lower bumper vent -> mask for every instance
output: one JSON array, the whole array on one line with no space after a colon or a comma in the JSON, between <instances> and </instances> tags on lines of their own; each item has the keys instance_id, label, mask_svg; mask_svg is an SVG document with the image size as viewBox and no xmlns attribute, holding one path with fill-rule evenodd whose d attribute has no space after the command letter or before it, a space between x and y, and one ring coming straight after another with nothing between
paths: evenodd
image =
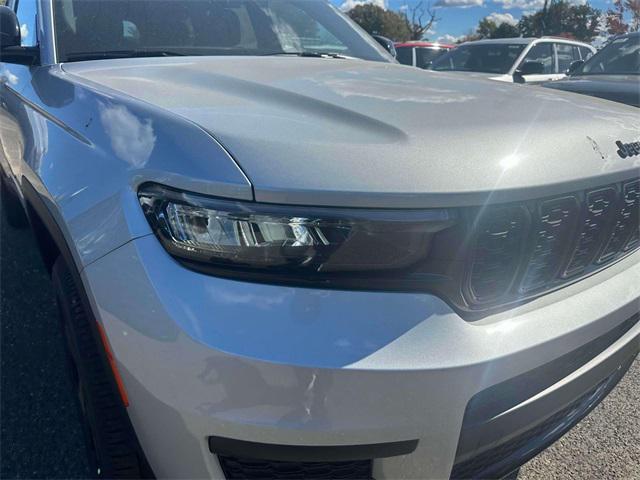
<instances>
[{"instance_id":1,"label":"lower bumper vent","mask_svg":"<svg viewBox=\"0 0 640 480\"><path fill-rule=\"evenodd\" d=\"M503 443L483 451L466 460L455 463L450 478L454 480L471 479L499 479L504 478L561 437L566 433L591 411L616 385L631 365L635 355L628 362L590 390L559 411L540 423Z\"/></svg>"},{"instance_id":2,"label":"lower bumper vent","mask_svg":"<svg viewBox=\"0 0 640 480\"><path fill-rule=\"evenodd\" d=\"M304 462L257 460L227 456L218 456L220 464L227 480L253 479L257 480L276 479L305 480L334 480L368 480L372 478L372 460L366 460L335 462Z\"/></svg>"}]
</instances>

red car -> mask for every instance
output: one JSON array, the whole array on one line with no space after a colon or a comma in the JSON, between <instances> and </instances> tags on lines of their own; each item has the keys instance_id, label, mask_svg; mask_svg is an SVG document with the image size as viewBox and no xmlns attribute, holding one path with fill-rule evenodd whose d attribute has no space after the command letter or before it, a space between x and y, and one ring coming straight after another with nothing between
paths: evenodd
<instances>
[{"instance_id":1,"label":"red car","mask_svg":"<svg viewBox=\"0 0 640 480\"><path fill-rule=\"evenodd\" d=\"M396 43L395 46L397 54L396 59L402 64L420 67L425 69L429 67L430 63L441 55L456 47L454 45L444 44L435 42L417 41L410 42Z\"/></svg>"}]
</instances>

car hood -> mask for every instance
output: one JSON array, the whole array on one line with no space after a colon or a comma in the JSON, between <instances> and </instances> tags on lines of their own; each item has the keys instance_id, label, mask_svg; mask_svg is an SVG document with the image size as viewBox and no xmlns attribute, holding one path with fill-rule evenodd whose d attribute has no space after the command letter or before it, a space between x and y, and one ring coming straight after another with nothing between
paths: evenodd
<instances>
[{"instance_id":1,"label":"car hood","mask_svg":"<svg viewBox=\"0 0 640 480\"><path fill-rule=\"evenodd\" d=\"M615 141L637 141L640 123L635 109L591 98L571 96L549 90L478 80L393 64L337 59L280 57L188 57L95 61L62 65L79 82L87 82L115 97L125 94L163 108L194 122L210 133L234 157L251 182L256 200L265 202L380 207L412 207L467 204L553 193L554 189L575 188L637 175L638 158L617 158Z\"/></svg>"},{"instance_id":2,"label":"car hood","mask_svg":"<svg viewBox=\"0 0 640 480\"><path fill-rule=\"evenodd\" d=\"M551 88L585 94L619 102L638 107L640 107L640 80L638 75L586 75L582 76L573 76L561 81L555 82L545 85Z\"/></svg>"}]
</instances>

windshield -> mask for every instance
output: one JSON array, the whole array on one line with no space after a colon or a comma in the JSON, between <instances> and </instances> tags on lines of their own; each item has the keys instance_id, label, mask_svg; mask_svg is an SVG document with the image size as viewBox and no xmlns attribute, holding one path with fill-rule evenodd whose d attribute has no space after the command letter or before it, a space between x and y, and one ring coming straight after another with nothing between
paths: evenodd
<instances>
[{"instance_id":1,"label":"windshield","mask_svg":"<svg viewBox=\"0 0 640 480\"><path fill-rule=\"evenodd\" d=\"M396 60L400 63L406 65L413 65L413 47L396 47Z\"/></svg>"},{"instance_id":2,"label":"windshield","mask_svg":"<svg viewBox=\"0 0 640 480\"><path fill-rule=\"evenodd\" d=\"M60 61L69 61L136 56L205 55L294 55L349 57L378 61L391 61L384 51L354 23L324 0L53 0L57 49Z\"/></svg>"},{"instance_id":3,"label":"windshield","mask_svg":"<svg viewBox=\"0 0 640 480\"><path fill-rule=\"evenodd\" d=\"M614 40L599 52L588 60L577 74L578 75L611 74L620 74L624 75L631 74L640 75L640 36L634 36L621 38Z\"/></svg>"},{"instance_id":4,"label":"windshield","mask_svg":"<svg viewBox=\"0 0 640 480\"><path fill-rule=\"evenodd\" d=\"M431 62L442 55L448 51L442 48L416 48L416 65L421 68L427 68L430 66Z\"/></svg>"},{"instance_id":5,"label":"windshield","mask_svg":"<svg viewBox=\"0 0 640 480\"><path fill-rule=\"evenodd\" d=\"M438 71L466 71L502 74L507 73L523 50L527 46L524 44L504 44L470 44L462 45L433 61L431 68Z\"/></svg>"}]
</instances>

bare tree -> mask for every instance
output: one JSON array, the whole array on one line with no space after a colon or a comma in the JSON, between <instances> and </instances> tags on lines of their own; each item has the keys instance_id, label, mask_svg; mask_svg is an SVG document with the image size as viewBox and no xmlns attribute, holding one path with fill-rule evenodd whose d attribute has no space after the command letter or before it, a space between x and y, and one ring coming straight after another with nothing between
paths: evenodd
<instances>
[{"instance_id":1,"label":"bare tree","mask_svg":"<svg viewBox=\"0 0 640 480\"><path fill-rule=\"evenodd\" d=\"M548 0L544 0L544 5L542 11L542 16L540 24L540 31L539 36L544 36L545 34L546 28L546 24L548 9Z\"/></svg>"},{"instance_id":2,"label":"bare tree","mask_svg":"<svg viewBox=\"0 0 640 480\"><path fill-rule=\"evenodd\" d=\"M441 19L437 17L435 10L430 2L426 3L421 0L413 6L406 9L405 14L407 25L411 33L411 40L420 40L424 38L426 33L430 30L434 23Z\"/></svg>"}]
</instances>

